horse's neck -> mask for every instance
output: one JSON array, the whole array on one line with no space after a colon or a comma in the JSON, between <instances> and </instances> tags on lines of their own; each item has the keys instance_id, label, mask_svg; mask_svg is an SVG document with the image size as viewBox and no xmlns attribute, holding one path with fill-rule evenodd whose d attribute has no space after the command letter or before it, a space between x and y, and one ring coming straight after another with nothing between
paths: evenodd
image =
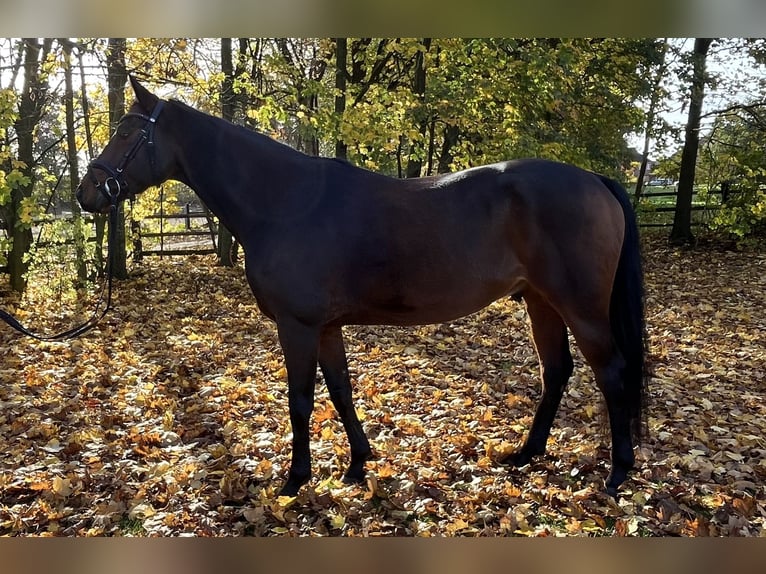
<instances>
[{"instance_id":1,"label":"horse's neck","mask_svg":"<svg viewBox=\"0 0 766 574\"><path fill-rule=\"evenodd\" d=\"M311 160L299 153L262 135L234 127L225 121L201 121L183 134L179 162L181 169L180 179L195 191L204 202L235 235L257 219L280 217L295 204L301 204L300 198L295 197L307 186L301 184L309 175Z\"/></svg>"}]
</instances>

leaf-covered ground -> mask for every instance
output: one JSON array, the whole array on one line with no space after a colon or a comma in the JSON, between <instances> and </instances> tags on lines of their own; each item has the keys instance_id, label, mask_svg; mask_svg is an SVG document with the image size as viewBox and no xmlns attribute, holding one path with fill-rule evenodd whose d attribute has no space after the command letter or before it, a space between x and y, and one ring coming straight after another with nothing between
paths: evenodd
<instances>
[{"instance_id":1,"label":"leaf-covered ground","mask_svg":"<svg viewBox=\"0 0 766 574\"><path fill-rule=\"evenodd\" d=\"M757 536L766 534L766 255L715 250L677 251L653 241L646 245L647 299L652 368L649 437L638 453L639 465L615 501L603 494L603 480L608 471L608 442L602 431L601 398L580 356L557 418L546 458L512 471L494 461L517 444L527 430L541 388L522 304L502 300L474 316L449 324L419 328L349 327L345 329L357 408L376 453L365 485L345 486L338 480L347 460L347 441L322 384L318 391L312 425L313 480L294 498L276 497L289 461L290 439L286 400L286 377L274 326L260 315L240 269L215 268L210 259L146 260L115 291L115 309L96 330L70 344L41 343L19 337L0 325L0 535L450 535L469 536L608 535ZM22 302L26 322L53 329L59 307L54 293L33 294Z\"/></svg>"}]
</instances>

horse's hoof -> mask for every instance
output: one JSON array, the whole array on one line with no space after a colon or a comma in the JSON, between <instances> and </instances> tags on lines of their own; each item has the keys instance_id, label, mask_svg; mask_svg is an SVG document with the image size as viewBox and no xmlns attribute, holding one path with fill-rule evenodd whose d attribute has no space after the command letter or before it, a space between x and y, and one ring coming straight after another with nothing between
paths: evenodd
<instances>
[{"instance_id":1,"label":"horse's hoof","mask_svg":"<svg viewBox=\"0 0 766 574\"><path fill-rule=\"evenodd\" d=\"M366 475L366 471L364 467L364 463L357 465L351 465L346 472L343 477L342 481L346 484L355 484L364 483Z\"/></svg>"},{"instance_id":2,"label":"horse's hoof","mask_svg":"<svg viewBox=\"0 0 766 574\"><path fill-rule=\"evenodd\" d=\"M343 476L342 481L345 484L351 485L352 484L360 484L364 482L366 474L367 473L363 471L361 475L354 473L347 473Z\"/></svg>"},{"instance_id":3,"label":"horse's hoof","mask_svg":"<svg viewBox=\"0 0 766 574\"><path fill-rule=\"evenodd\" d=\"M278 496L296 496L301 487L309 481L310 477L310 476L303 478L289 477L285 484L279 492Z\"/></svg>"},{"instance_id":4,"label":"horse's hoof","mask_svg":"<svg viewBox=\"0 0 766 574\"><path fill-rule=\"evenodd\" d=\"M369 451L362 455L353 456L350 464L342 480L344 484L356 484L363 483L366 477L365 462L373 458L373 453Z\"/></svg>"},{"instance_id":5,"label":"horse's hoof","mask_svg":"<svg viewBox=\"0 0 766 574\"><path fill-rule=\"evenodd\" d=\"M605 481L606 493L616 499L618 496L618 489L628 477L628 470L624 468L613 468L609 475Z\"/></svg>"},{"instance_id":6,"label":"horse's hoof","mask_svg":"<svg viewBox=\"0 0 766 574\"><path fill-rule=\"evenodd\" d=\"M518 468L529 464L536 455L526 452L523 449L509 454L499 459L499 464Z\"/></svg>"}]
</instances>

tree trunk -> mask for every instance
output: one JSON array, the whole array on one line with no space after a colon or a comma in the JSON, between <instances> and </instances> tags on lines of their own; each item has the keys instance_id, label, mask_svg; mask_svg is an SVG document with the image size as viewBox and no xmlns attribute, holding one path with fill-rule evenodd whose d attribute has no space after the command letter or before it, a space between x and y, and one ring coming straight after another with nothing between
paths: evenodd
<instances>
[{"instance_id":1,"label":"tree trunk","mask_svg":"<svg viewBox=\"0 0 766 574\"><path fill-rule=\"evenodd\" d=\"M668 42L666 38L663 45L660 64L653 82L646 122L644 143L642 157L634 195L634 207L638 205L642 195L644 183L643 181L646 174L651 137L653 133L656 116L656 110L660 100L661 94L661 84L667 70L667 58Z\"/></svg>"},{"instance_id":2,"label":"tree trunk","mask_svg":"<svg viewBox=\"0 0 766 574\"><path fill-rule=\"evenodd\" d=\"M232 54L232 43L231 38L221 38L221 70L223 74L223 79L221 87L221 105L222 117L229 121L233 121L235 116L236 98L234 91L234 70ZM236 258L234 251L234 241L232 233L219 221L218 227L217 250L218 265L229 267L234 265Z\"/></svg>"},{"instance_id":3,"label":"tree trunk","mask_svg":"<svg viewBox=\"0 0 766 574\"><path fill-rule=\"evenodd\" d=\"M298 142L297 148L308 155L315 156L319 156L319 140L314 129L305 131L299 130ZM305 94L306 86L298 86L299 95L297 99L299 108L307 109L307 116L311 117L315 115L318 109L318 98L316 94Z\"/></svg>"},{"instance_id":4,"label":"tree trunk","mask_svg":"<svg viewBox=\"0 0 766 574\"><path fill-rule=\"evenodd\" d=\"M336 60L335 83L336 93L334 103L334 111L340 129L346 107L347 67L347 52L348 54L347 38L335 38L336 52ZM347 145L343 140L339 129L336 137L335 148L335 157L343 159L347 159Z\"/></svg>"},{"instance_id":5,"label":"tree trunk","mask_svg":"<svg viewBox=\"0 0 766 574\"><path fill-rule=\"evenodd\" d=\"M108 99L110 124L110 135L113 134L121 117L125 114L125 89L128 79L125 59L126 43L126 38L109 38L106 56L107 68ZM127 270L127 254L125 228L124 202L119 205L117 219L117 228L115 234L116 245L112 246L111 272L116 279L126 279L128 275Z\"/></svg>"},{"instance_id":6,"label":"tree trunk","mask_svg":"<svg viewBox=\"0 0 766 574\"><path fill-rule=\"evenodd\" d=\"M430 37L423 39L423 50L419 50L415 58L415 66L413 82L413 92L417 97L419 101L419 105L416 111L416 121L418 125L418 130L421 136L421 142L425 140L429 124L429 120L425 102L426 86L426 75L425 56L430 47L431 41ZM406 172L406 177L420 177L422 174L424 152L422 143L410 142L410 156L408 160ZM421 148L414 154L417 147Z\"/></svg>"},{"instance_id":7,"label":"tree trunk","mask_svg":"<svg viewBox=\"0 0 766 574\"><path fill-rule=\"evenodd\" d=\"M87 150L87 157L91 159L95 157L92 139L92 132L90 122L90 110L87 95L87 86L85 70L83 59L83 51L81 50L78 55L78 59L80 75L82 109ZM103 247L106 220L104 216L94 214L96 248L94 252L94 267L98 276L103 276L104 270ZM74 204L79 212L80 211L79 202L75 201Z\"/></svg>"},{"instance_id":8,"label":"tree trunk","mask_svg":"<svg viewBox=\"0 0 766 574\"><path fill-rule=\"evenodd\" d=\"M459 135L459 130L458 126L452 125L447 125L444 130L443 141L439 157L437 172L441 174L451 172L451 164L454 158L452 151L452 148L457 144Z\"/></svg>"},{"instance_id":9,"label":"tree trunk","mask_svg":"<svg viewBox=\"0 0 766 574\"><path fill-rule=\"evenodd\" d=\"M7 222L8 232L12 242L11 249L8 255L8 270L11 288L17 292L23 292L26 286L26 276L29 266L25 256L30 250L33 238L30 224L18 220L25 201L31 198L35 180L34 131L42 116L47 88L45 80L41 79L40 68L51 49L52 39L46 39L42 45L36 38L26 38L22 40L24 51L24 80L19 107L19 115L15 123L18 149L18 160L23 163L22 172L28 179L28 183L20 185L12 190Z\"/></svg>"},{"instance_id":10,"label":"tree trunk","mask_svg":"<svg viewBox=\"0 0 766 574\"><path fill-rule=\"evenodd\" d=\"M61 39L64 57L65 95L65 117L67 148L67 156L69 164L70 188L70 202L72 206L74 241L76 260L77 278L82 285L87 279L87 271L85 259L85 240L81 223L81 210L76 197L76 191L79 178L79 167L74 122L74 94L72 77L71 42L67 39Z\"/></svg>"},{"instance_id":11,"label":"tree trunk","mask_svg":"<svg viewBox=\"0 0 766 574\"><path fill-rule=\"evenodd\" d=\"M680 169L675 213L673 225L669 240L673 245L693 244L694 236L691 229L692 199L695 176L696 161L699 144L699 129L704 95L706 63L707 53L713 39L709 38L696 38L692 58L692 80L690 102Z\"/></svg>"}]
</instances>

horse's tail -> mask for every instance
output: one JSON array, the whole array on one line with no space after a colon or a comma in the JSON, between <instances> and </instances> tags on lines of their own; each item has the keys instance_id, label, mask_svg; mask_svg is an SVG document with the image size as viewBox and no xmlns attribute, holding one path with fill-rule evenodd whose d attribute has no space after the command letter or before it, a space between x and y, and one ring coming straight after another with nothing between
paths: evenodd
<instances>
[{"instance_id":1,"label":"horse's tail","mask_svg":"<svg viewBox=\"0 0 766 574\"><path fill-rule=\"evenodd\" d=\"M644 309L644 287L638 228L635 214L628 195L624 188L618 182L600 175L602 181L621 205L625 219L625 233L610 302L610 322L614 339L626 363L623 379L631 422L631 428L635 444L639 444L646 427L645 415L648 377L645 363L647 348Z\"/></svg>"}]
</instances>

